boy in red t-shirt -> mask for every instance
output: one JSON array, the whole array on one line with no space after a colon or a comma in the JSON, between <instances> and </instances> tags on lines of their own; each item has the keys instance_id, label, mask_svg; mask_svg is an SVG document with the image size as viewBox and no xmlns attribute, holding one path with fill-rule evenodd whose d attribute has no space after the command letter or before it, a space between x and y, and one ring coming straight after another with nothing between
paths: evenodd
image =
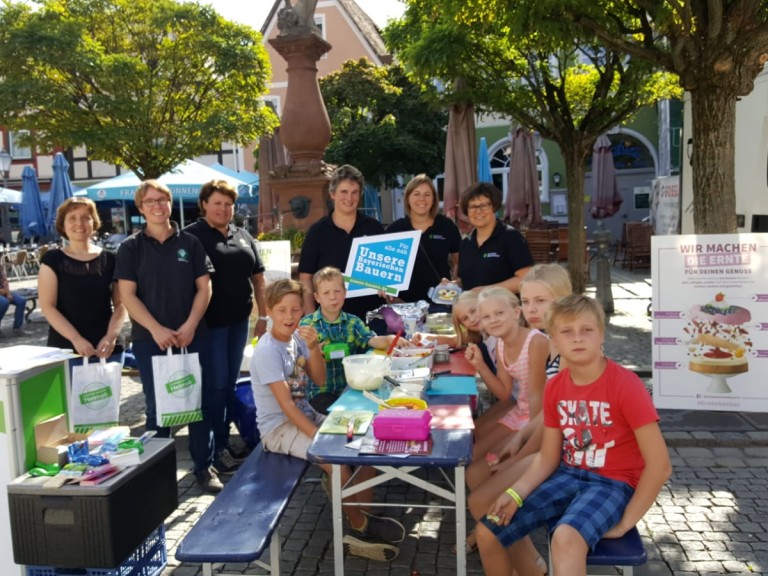
<instances>
[{"instance_id":1,"label":"boy in red t-shirt","mask_svg":"<svg viewBox=\"0 0 768 576\"><path fill-rule=\"evenodd\" d=\"M543 408L545 428L541 450L523 476L498 498L477 528L478 545L486 576L509 575L515 568L519 574L539 574L540 568L519 564L527 561L529 555L515 553L516 544L531 531L548 522L554 523L551 544L554 572L559 576L586 574L586 554L602 537L619 538L636 525L652 504L672 471L668 452L658 424L658 415L644 386L637 376L604 357L602 351L605 329L605 319L601 305L592 298L572 294L552 304L549 315L548 332L568 367L550 380L545 388Z\"/></svg>"}]
</instances>

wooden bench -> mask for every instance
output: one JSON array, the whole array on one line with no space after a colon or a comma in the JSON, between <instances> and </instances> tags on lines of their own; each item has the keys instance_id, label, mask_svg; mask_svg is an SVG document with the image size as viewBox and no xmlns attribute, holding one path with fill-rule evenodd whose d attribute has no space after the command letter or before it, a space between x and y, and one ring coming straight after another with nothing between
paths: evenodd
<instances>
[{"instance_id":1,"label":"wooden bench","mask_svg":"<svg viewBox=\"0 0 768 576\"><path fill-rule=\"evenodd\" d=\"M212 576L214 563L254 563L276 575L280 575L280 540L277 528L282 515L309 464L303 460L289 456L265 452L259 444L209 507L183 539L176 551L176 558L183 562L202 563L204 576ZM268 546L270 550L270 561L267 565L259 559Z\"/></svg>"},{"instance_id":2,"label":"wooden bench","mask_svg":"<svg viewBox=\"0 0 768 576\"><path fill-rule=\"evenodd\" d=\"M647 554L638 530L635 526L621 538L615 539L601 539L596 545L594 550L587 554L587 566L615 566L621 569L624 576L632 576L634 567L644 565L647 560ZM549 576L556 576L553 568L550 549L549 560Z\"/></svg>"}]
</instances>

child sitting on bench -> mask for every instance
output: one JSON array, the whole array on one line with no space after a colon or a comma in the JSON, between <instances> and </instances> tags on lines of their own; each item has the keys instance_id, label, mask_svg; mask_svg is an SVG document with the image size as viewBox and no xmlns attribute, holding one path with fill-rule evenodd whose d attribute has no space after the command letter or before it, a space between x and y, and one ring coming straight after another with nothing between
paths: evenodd
<instances>
[{"instance_id":1,"label":"child sitting on bench","mask_svg":"<svg viewBox=\"0 0 768 576\"><path fill-rule=\"evenodd\" d=\"M306 460L308 449L324 417L313 409L307 398L308 377L321 386L326 380L326 367L315 327L298 325L303 313L303 285L295 280L283 279L270 284L265 291L267 314L271 320L271 328L259 340L254 350L250 363L251 380L257 412L257 422L264 450L289 455ZM380 561L391 561L397 557L399 549L395 544L403 541L405 534L404 526L395 519L375 516L359 506L346 506L344 510L351 529L344 539L345 550L350 554ZM375 476L374 468L360 468L355 477L355 484ZM371 502L373 494L370 489L362 491L353 497L358 502ZM343 465L341 482L344 486L351 477L350 468ZM332 466L327 464L320 467L331 477Z\"/></svg>"},{"instance_id":2,"label":"child sitting on bench","mask_svg":"<svg viewBox=\"0 0 768 576\"><path fill-rule=\"evenodd\" d=\"M672 471L668 452L658 424L658 416L647 391L637 376L604 357L602 351L605 329L604 311L597 301L582 295L571 295L551 304L547 331L568 366L549 381L544 394L543 410L545 427L541 450L523 476L496 500L477 528L478 545L486 576L508 576L515 568L520 575L539 574L537 566L517 565L516 560L525 561L530 555L516 554L516 547L524 536L551 520L554 524L551 539L553 569L556 576L585 575L587 554L601 538L620 538L640 520L652 504Z\"/></svg>"}]
</instances>

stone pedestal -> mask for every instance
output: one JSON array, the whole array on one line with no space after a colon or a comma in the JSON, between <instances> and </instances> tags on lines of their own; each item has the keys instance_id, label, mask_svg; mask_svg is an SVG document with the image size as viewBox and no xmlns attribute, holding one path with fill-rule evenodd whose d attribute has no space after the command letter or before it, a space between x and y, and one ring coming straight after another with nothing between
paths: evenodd
<instances>
[{"instance_id":1,"label":"stone pedestal","mask_svg":"<svg viewBox=\"0 0 768 576\"><path fill-rule=\"evenodd\" d=\"M607 256L611 238L611 234L609 230L605 228L602 220L598 220L597 228L593 232L597 248L596 261L596 298L602 303L605 314L612 314L614 311L614 302L612 292L612 283L610 273L610 260Z\"/></svg>"},{"instance_id":2,"label":"stone pedestal","mask_svg":"<svg viewBox=\"0 0 768 576\"><path fill-rule=\"evenodd\" d=\"M332 168L324 162L320 161L301 166L293 165L277 166L271 176L271 186L277 192L278 202L276 210L275 220L283 230L293 228L306 231L310 225L324 216L328 213L328 191ZM309 201L307 215L300 213Z\"/></svg>"},{"instance_id":3,"label":"stone pedestal","mask_svg":"<svg viewBox=\"0 0 768 576\"><path fill-rule=\"evenodd\" d=\"M301 27L298 33L288 32L268 41L287 62L288 84L281 118L280 135L283 144L289 153L289 164L275 167L271 182L273 189L277 190L278 202L276 210L283 229L292 227L305 230L313 223L328 213L328 187L331 170L322 160L331 136L331 126L317 80L317 62L332 46L316 34ZM304 216L298 208L305 208L308 200L309 212Z\"/></svg>"}]
</instances>

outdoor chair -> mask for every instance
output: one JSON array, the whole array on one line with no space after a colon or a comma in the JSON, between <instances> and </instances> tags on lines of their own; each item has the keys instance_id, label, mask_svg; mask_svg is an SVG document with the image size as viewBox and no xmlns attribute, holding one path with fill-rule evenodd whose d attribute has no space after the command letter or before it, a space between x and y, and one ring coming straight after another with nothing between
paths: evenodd
<instances>
[{"instance_id":1,"label":"outdoor chair","mask_svg":"<svg viewBox=\"0 0 768 576\"><path fill-rule=\"evenodd\" d=\"M27 252L23 250L19 250L9 256L10 268L10 273L9 277L19 278L28 276L27 265Z\"/></svg>"},{"instance_id":2,"label":"outdoor chair","mask_svg":"<svg viewBox=\"0 0 768 576\"><path fill-rule=\"evenodd\" d=\"M552 248L551 235L549 229L528 229L525 234L529 249L535 263L547 263L553 261L552 252Z\"/></svg>"},{"instance_id":3,"label":"outdoor chair","mask_svg":"<svg viewBox=\"0 0 768 576\"><path fill-rule=\"evenodd\" d=\"M631 271L637 268L649 268L651 255L651 240L652 230L650 226L642 223L638 224L640 225L628 227L627 232L627 240L625 261Z\"/></svg>"}]
</instances>

